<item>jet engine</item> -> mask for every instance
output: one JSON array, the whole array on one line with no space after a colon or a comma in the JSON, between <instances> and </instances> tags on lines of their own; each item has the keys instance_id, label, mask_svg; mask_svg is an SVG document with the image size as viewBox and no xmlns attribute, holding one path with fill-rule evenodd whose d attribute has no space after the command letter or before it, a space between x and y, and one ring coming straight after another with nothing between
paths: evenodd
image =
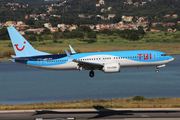
<instances>
[{"instance_id":1,"label":"jet engine","mask_svg":"<svg viewBox=\"0 0 180 120\"><path fill-rule=\"evenodd\" d=\"M115 73L120 72L120 63L110 63L108 64L104 64L104 68L103 66L102 71L104 71L106 73Z\"/></svg>"}]
</instances>

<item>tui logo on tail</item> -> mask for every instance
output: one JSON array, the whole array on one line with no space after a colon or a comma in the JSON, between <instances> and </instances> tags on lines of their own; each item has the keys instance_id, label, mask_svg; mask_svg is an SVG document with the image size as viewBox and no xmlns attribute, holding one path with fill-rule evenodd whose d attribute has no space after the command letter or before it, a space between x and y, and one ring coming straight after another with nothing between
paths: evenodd
<instances>
[{"instance_id":1,"label":"tui logo on tail","mask_svg":"<svg viewBox=\"0 0 180 120\"><path fill-rule=\"evenodd\" d=\"M14 45L18 51L23 51L25 47L25 45L20 49L18 48L18 44L14 44ZM25 40L24 43L25 44L26 44Z\"/></svg>"}]
</instances>

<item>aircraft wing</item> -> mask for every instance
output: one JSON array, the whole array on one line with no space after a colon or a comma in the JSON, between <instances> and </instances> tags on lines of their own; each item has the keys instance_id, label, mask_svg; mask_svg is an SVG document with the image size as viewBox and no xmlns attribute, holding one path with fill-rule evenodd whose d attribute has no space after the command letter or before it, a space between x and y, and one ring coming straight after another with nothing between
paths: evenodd
<instances>
[{"instance_id":1,"label":"aircraft wing","mask_svg":"<svg viewBox=\"0 0 180 120\"><path fill-rule=\"evenodd\" d=\"M103 64L97 63L87 62L76 60L75 59L72 61L78 63L78 66L86 69L92 69L93 70L98 69L98 70L103 68Z\"/></svg>"},{"instance_id":2,"label":"aircraft wing","mask_svg":"<svg viewBox=\"0 0 180 120\"><path fill-rule=\"evenodd\" d=\"M91 70L99 70L103 68L103 64L98 63L86 62L77 60L72 57L66 49L65 48L66 55L67 53L68 61L69 62L73 62L71 61L78 63L79 68Z\"/></svg>"}]
</instances>

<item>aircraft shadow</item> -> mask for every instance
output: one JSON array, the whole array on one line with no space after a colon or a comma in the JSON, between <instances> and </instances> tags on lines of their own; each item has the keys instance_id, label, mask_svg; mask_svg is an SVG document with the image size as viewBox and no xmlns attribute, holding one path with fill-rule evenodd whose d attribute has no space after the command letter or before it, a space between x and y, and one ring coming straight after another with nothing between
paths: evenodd
<instances>
[{"instance_id":1,"label":"aircraft shadow","mask_svg":"<svg viewBox=\"0 0 180 120\"><path fill-rule=\"evenodd\" d=\"M116 115L121 115L119 116L123 115L121 116L126 115L131 117L136 113L174 113L179 112L180 114L180 111L162 110L142 110L144 111L140 110L139 111L127 110L118 110L106 109L102 106L97 105L99 106L94 106L94 108L98 111L79 111L75 112L77 111L67 112L61 112L48 110L36 111L36 113L31 116L33 116L47 114L68 114L66 115L70 114L68 115L72 114L70 115L75 114L95 114L95 116L93 117L87 118L90 119L99 118L103 118Z\"/></svg>"}]
</instances>

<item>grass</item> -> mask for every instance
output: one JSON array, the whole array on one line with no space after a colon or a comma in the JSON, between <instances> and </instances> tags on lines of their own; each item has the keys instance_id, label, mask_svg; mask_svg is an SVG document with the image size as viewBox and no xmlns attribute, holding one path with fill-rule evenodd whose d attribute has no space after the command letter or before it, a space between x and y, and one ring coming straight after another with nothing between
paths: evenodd
<instances>
[{"instance_id":1,"label":"grass","mask_svg":"<svg viewBox=\"0 0 180 120\"><path fill-rule=\"evenodd\" d=\"M51 102L47 103L41 102L32 103L22 104L9 104L11 105L5 104L0 104L0 110L28 110L47 109L69 109L94 108L180 108L180 98L144 98L144 100L142 101L136 101L132 99L134 98L115 98L113 99L93 99L77 100L64 102L64 101Z\"/></svg>"},{"instance_id":2,"label":"grass","mask_svg":"<svg viewBox=\"0 0 180 120\"><path fill-rule=\"evenodd\" d=\"M49 40L39 41L34 42L30 41L30 42L35 49L46 52L54 54L61 53L59 54L63 54L65 53L65 49L69 50L68 44L72 45L76 52L80 53L83 52L88 52L107 51L115 51L134 50L155 50L164 52L171 55L178 54L180 54L180 31L178 31L174 33L161 32L161 33L150 32L146 32L146 34L141 40L137 41L131 41L124 39L120 38L118 35L114 35L110 36L101 34L102 35L97 35L97 42L89 44L86 42L81 41L81 39L61 39L57 40L57 43L54 43L53 40ZM6 57L10 57L10 55L14 55L15 54L10 40L6 40L4 41L0 41L0 61L5 61L9 60L4 58Z\"/></svg>"}]
</instances>

